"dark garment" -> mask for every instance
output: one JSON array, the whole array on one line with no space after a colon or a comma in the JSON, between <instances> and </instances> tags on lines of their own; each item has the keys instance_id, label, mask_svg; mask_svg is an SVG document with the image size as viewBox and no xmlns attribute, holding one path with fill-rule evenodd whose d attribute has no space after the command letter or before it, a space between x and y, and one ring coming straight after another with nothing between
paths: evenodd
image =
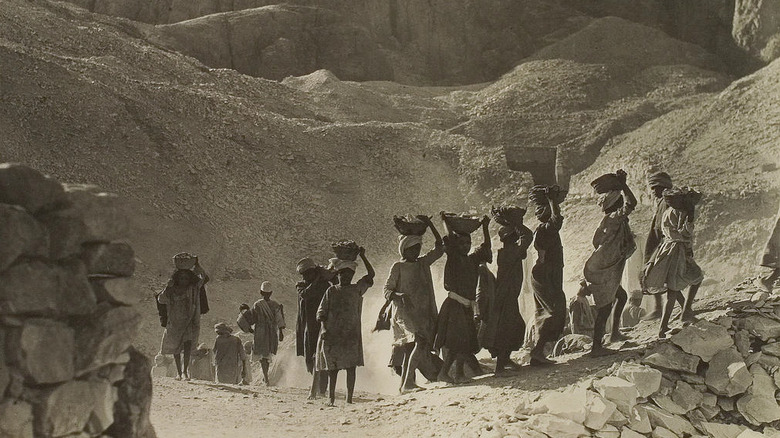
<instances>
[{"instance_id":1,"label":"dark garment","mask_svg":"<svg viewBox=\"0 0 780 438\"><path fill-rule=\"evenodd\" d=\"M316 280L311 283L300 282L297 284L298 298L298 315L296 323L296 346L297 356L302 356L305 358L307 369L310 373L313 372L315 356L320 329L320 324L316 319L316 314L325 293L330 286L328 279L330 276L326 270L319 268L322 271Z\"/></svg>"},{"instance_id":2,"label":"dark garment","mask_svg":"<svg viewBox=\"0 0 780 438\"><path fill-rule=\"evenodd\" d=\"M318 342L315 364L317 371L335 371L364 365L361 322L363 296L373 284L373 279L367 275L358 280L355 284L331 286L325 293L317 313L317 319L323 323Z\"/></svg>"},{"instance_id":3,"label":"dark garment","mask_svg":"<svg viewBox=\"0 0 780 438\"><path fill-rule=\"evenodd\" d=\"M765 251L762 257L761 266L777 269L780 268L780 211L774 227L774 228L767 242Z\"/></svg>"},{"instance_id":4,"label":"dark garment","mask_svg":"<svg viewBox=\"0 0 780 438\"><path fill-rule=\"evenodd\" d=\"M473 310L472 306L466 306L449 297L442 304L438 318L434 348L437 349L445 347L456 353L463 353L476 354L479 350L479 346ZM445 289L467 300L475 301L479 266L484 262L488 262L492 256L489 243L485 242L469 255L462 254L450 236L445 236L444 241L447 258L444 275Z\"/></svg>"},{"instance_id":5,"label":"dark garment","mask_svg":"<svg viewBox=\"0 0 780 438\"><path fill-rule=\"evenodd\" d=\"M538 329L538 339L543 342L548 342L556 340L561 336L566 322L566 300L563 288L563 249L559 232L562 227L563 216L552 216L548 221L539 225L535 234L534 245L538 254L537 260L532 270L532 284L536 306L535 324Z\"/></svg>"},{"instance_id":6,"label":"dark garment","mask_svg":"<svg viewBox=\"0 0 780 438\"><path fill-rule=\"evenodd\" d=\"M508 245L498 251L497 260L497 272L495 296L486 318L482 335L482 347L488 349L493 357L497 357L500 352L509 352L519 350L523 344L526 324L519 311L519 296L522 289L523 279L523 262L533 238L532 231L524 227L519 244Z\"/></svg>"},{"instance_id":7,"label":"dark garment","mask_svg":"<svg viewBox=\"0 0 780 438\"><path fill-rule=\"evenodd\" d=\"M478 325L478 338L480 346L484 348L484 338L486 334L487 326L487 319L489 319L491 307L495 299L496 278L485 263L479 266L478 274L479 276L477 294L476 299L477 305L480 311L481 321Z\"/></svg>"},{"instance_id":8,"label":"dark garment","mask_svg":"<svg viewBox=\"0 0 780 438\"><path fill-rule=\"evenodd\" d=\"M214 348L214 360L216 381L220 383L237 384L241 382L243 367L247 358L242 342L237 336L229 334L221 334L216 337Z\"/></svg>"},{"instance_id":9,"label":"dark garment","mask_svg":"<svg viewBox=\"0 0 780 438\"><path fill-rule=\"evenodd\" d=\"M651 225L646 242L644 252L644 263L647 263L663 239L663 233L662 229L663 219L663 213L667 210L668 206L663 198L657 198L655 201L655 211L651 223Z\"/></svg>"}]
</instances>

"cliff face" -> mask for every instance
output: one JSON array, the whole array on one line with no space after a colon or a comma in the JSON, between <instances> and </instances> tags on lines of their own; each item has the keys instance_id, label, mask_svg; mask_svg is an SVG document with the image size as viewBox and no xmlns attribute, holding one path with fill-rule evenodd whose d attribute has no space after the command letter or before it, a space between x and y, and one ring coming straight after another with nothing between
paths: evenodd
<instances>
[{"instance_id":1,"label":"cliff face","mask_svg":"<svg viewBox=\"0 0 780 438\"><path fill-rule=\"evenodd\" d=\"M732 34L737 44L753 56L764 62L769 62L780 57L780 2L768 0L737 0Z\"/></svg>"}]
</instances>

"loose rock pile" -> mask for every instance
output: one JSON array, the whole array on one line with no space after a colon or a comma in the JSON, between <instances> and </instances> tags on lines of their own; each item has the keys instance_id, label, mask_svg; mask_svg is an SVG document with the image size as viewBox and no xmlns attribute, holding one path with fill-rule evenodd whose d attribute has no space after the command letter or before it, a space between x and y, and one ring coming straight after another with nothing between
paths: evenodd
<instances>
[{"instance_id":1,"label":"loose rock pile","mask_svg":"<svg viewBox=\"0 0 780 438\"><path fill-rule=\"evenodd\" d=\"M564 390L533 395L521 403L514 416L483 431L480 436L558 437L598 437L631 438L649 436L659 438L703 437L721 438L780 437L780 406L776 398L780 384L780 297L771 296L744 283L736 291L748 292L749 298L731 303L727 314L712 321L703 320L683 328L669 339L658 343L647 350L640 363L623 362L596 376Z\"/></svg>"},{"instance_id":2,"label":"loose rock pile","mask_svg":"<svg viewBox=\"0 0 780 438\"><path fill-rule=\"evenodd\" d=\"M121 242L129 228L119 197L86 185L63 185L25 166L0 163L0 329L0 436L20 437L99 436L144 437L155 436L149 421L151 382L149 360L130 346L139 327L140 316L131 306L138 303L142 295L131 279L134 269L134 254L130 245Z\"/></svg>"}]
</instances>

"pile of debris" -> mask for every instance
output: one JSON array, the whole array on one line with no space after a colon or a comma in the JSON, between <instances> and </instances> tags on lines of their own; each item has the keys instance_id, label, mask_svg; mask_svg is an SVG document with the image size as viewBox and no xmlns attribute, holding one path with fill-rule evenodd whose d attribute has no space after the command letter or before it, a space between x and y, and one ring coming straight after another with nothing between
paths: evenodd
<instances>
[{"instance_id":1,"label":"pile of debris","mask_svg":"<svg viewBox=\"0 0 780 438\"><path fill-rule=\"evenodd\" d=\"M0 436L27 437L57 437L66 435L139 437L154 436L149 420L151 385L149 360L131 347L140 323L140 315L131 307L143 297L131 279L136 264L133 249L123 241L129 226L118 196L101 192L92 186L65 186L25 166L2 164L0 168L0 323Z\"/></svg>"},{"instance_id":2,"label":"pile of debris","mask_svg":"<svg viewBox=\"0 0 780 438\"><path fill-rule=\"evenodd\" d=\"M683 328L669 339L661 341L647 349L640 363L624 362L564 390L531 395L520 404L510 421L496 423L480 435L495 437L503 436L572 438L592 436L622 438L654 437L659 438L709 437L718 438L780 437L780 406L776 398L780 384L780 297L770 295L745 283L737 289L749 293L749 298L729 304L727 314L719 316L713 321L702 320Z\"/></svg>"}]
</instances>

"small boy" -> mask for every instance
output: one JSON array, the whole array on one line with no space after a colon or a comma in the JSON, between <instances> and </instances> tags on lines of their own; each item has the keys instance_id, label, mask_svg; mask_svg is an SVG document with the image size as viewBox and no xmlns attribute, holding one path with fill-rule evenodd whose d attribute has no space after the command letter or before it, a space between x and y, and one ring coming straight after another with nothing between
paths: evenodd
<instances>
[{"instance_id":1,"label":"small boy","mask_svg":"<svg viewBox=\"0 0 780 438\"><path fill-rule=\"evenodd\" d=\"M595 320L594 312L587 297L589 293L587 287L585 280L580 281L580 288L576 296L571 299L569 305L569 314L572 334L580 335L593 336Z\"/></svg>"},{"instance_id":2,"label":"small boy","mask_svg":"<svg viewBox=\"0 0 780 438\"><path fill-rule=\"evenodd\" d=\"M240 384L246 377L245 371L248 367L247 358L242 341L236 336L232 334L233 330L226 324L222 322L215 325L215 331L217 335L214 347L214 360L216 381L220 383L233 384Z\"/></svg>"},{"instance_id":3,"label":"small boy","mask_svg":"<svg viewBox=\"0 0 780 438\"><path fill-rule=\"evenodd\" d=\"M626 328L635 327L645 315L646 311L641 307L643 294L641 290L635 290L631 292L628 302L628 305L622 313L621 322L621 327Z\"/></svg>"}]
</instances>

